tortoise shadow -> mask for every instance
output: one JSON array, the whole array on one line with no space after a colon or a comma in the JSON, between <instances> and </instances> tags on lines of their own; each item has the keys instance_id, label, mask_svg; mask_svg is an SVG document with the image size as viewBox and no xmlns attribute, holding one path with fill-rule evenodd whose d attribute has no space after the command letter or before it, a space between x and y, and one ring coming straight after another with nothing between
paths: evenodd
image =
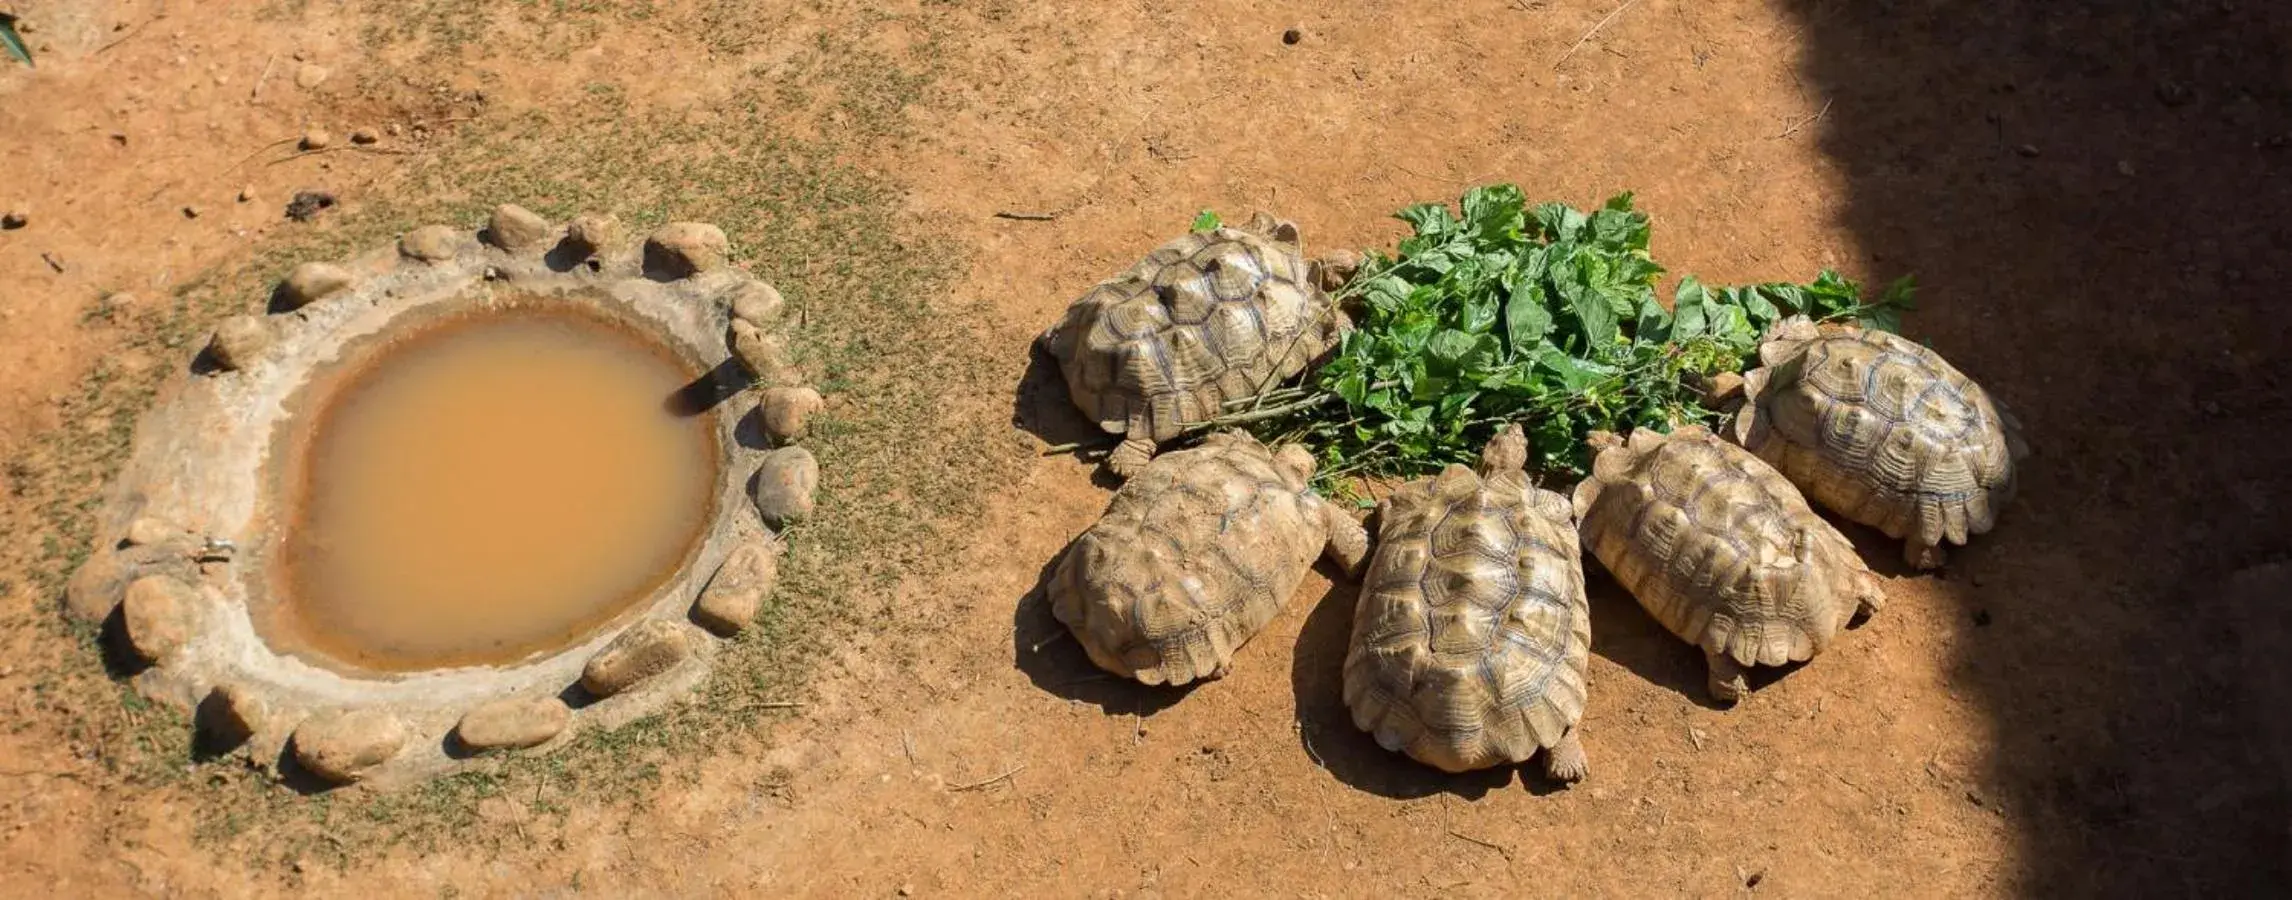
<instances>
[{"instance_id":1,"label":"tortoise shadow","mask_svg":"<svg viewBox=\"0 0 2292 900\"><path fill-rule=\"evenodd\" d=\"M1711 697L1708 687L1708 670L1701 651L1678 638L1648 614L1621 584L1587 557L1585 584L1591 611L1593 652L1650 683L1673 692L1703 709L1727 711L1741 704L1722 704ZM1777 666L1748 666L1744 678L1751 692L1744 703L1805 665L1804 661Z\"/></svg>"},{"instance_id":2,"label":"tortoise shadow","mask_svg":"<svg viewBox=\"0 0 2292 900\"><path fill-rule=\"evenodd\" d=\"M1343 697L1343 670L1359 587L1340 578L1331 578L1332 587L1307 612L1291 656L1291 680L1297 714L1296 732L1303 750L1314 763L1348 787L1389 799L1417 799L1444 793L1475 800L1512 783L1516 771L1523 788L1540 797L1566 788L1545 776L1540 755L1524 763L1451 775L1379 746L1371 735L1355 726Z\"/></svg>"},{"instance_id":3,"label":"tortoise shadow","mask_svg":"<svg viewBox=\"0 0 2292 900\"><path fill-rule=\"evenodd\" d=\"M1030 341L1027 346L1029 363L1013 396L1012 426L1044 442L1046 446L1081 445L1072 455L1093 467L1092 480L1096 486L1112 490L1122 483L1103 466L1104 457L1120 444L1120 437L1106 432L1082 414L1069 397L1063 375L1055 358L1037 342Z\"/></svg>"},{"instance_id":4,"label":"tortoise shadow","mask_svg":"<svg viewBox=\"0 0 2292 900\"><path fill-rule=\"evenodd\" d=\"M1012 643L1014 665L1039 689L1067 700L1095 705L1108 715L1132 715L1146 718L1174 706L1204 682L1198 681L1179 687L1147 685L1103 670L1093 663L1068 628L1054 617L1046 588L1063 558L1072 542L1043 565L1034 586L1014 604Z\"/></svg>"}]
</instances>

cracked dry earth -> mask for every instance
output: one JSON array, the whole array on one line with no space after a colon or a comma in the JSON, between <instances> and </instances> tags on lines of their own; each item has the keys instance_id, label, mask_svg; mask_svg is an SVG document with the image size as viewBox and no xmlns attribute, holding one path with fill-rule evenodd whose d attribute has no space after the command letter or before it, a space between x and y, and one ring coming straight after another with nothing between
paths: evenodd
<instances>
[{"instance_id":1,"label":"cracked dry earth","mask_svg":"<svg viewBox=\"0 0 2292 900\"><path fill-rule=\"evenodd\" d=\"M2285 16L2271 11L2056 14L2048 4L1645 1L755 5L789 24L726 46L671 24L705 22L715 6L673 0L548 55L523 58L516 41L468 43L442 59L360 37L394 5L327 2L19 3L38 73L0 71L0 202L30 211L29 227L0 233L0 454L14 460L57 429L107 434L117 423L65 419L60 399L117 347L118 326L87 315L109 291L160 296L294 227L277 210L294 190L322 179L343 196L342 216L427 162L412 138L275 166L235 165L307 125L411 117L442 133L463 118L548 115L606 83L642 104L703 109L723 98L712 85L773 70L822 32L897 55L939 35L930 85L901 111L913 132L855 162L905 187L904 219L952 241L967 262L952 291L981 309L975 338L1007 366L992 394L945 397L947 408L1003 430L1015 416L1046 439L1081 436L1063 411L1019 390L1031 340L1075 296L1209 209L1267 208L1301 223L1309 247L1391 246L1405 203L1453 198L1465 185L1515 180L1532 195L1587 204L1629 188L1656 220L1656 257L1717 282L1802 278L1829 265L1870 280L1915 270L1925 290L1908 326L2021 410L2037 453L2027 485L1994 533L1937 576L1885 567L1888 607L1815 663L1755 688L1732 711L1701 703L1701 663L1607 580L1593 577L1589 779L1570 790L1510 770L1446 777L1378 749L1350 725L1338 694L1353 588L1316 574L1235 661L1231 677L1181 693L1103 678L1061 633L1036 589L1049 564L1109 494L1071 457L1039 457L1027 431L1000 440L1008 474L972 508L949 510L948 566L850 601L881 613L879 634L837 635L791 717L746 737L679 749L658 785L628 796L497 796L464 810L487 840L345 849L330 862L200 838L201 805L220 802L193 783L145 787L93 761L102 752L67 739L74 713L42 700L41 669L81 650L41 620L55 600L12 578L0 633L0 894L197 896L1890 896L2236 893L2281 885L2287 858L2281 595L2263 583L2244 601L2215 588L2283 556L2282 325L2253 311L2282 261L2283 160L2262 145L2287 133L2279 97ZM2140 335L2105 330L2097 320L2196 284L2199 296ZM53 526L0 491L0 530L28 560ZM370 76L414 74L457 91L483 89L474 108ZM2161 210L2152 226L2181 236L2145 244L2124 210ZM1853 532L1874 565L1892 548ZM2223 227L2231 207L2261 227Z\"/></svg>"}]
</instances>

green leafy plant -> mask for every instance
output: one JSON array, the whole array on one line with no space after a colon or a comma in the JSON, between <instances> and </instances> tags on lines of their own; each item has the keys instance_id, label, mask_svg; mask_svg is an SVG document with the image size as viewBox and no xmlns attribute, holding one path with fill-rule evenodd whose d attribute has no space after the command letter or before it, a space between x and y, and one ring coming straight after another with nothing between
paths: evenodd
<instances>
[{"instance_id":1,"label":"green leafy plant","mask_svg":"<svg viewBox=\"0 0 2292 900\"><path fill-rule=\"evenodd\" d=\"M1198 213L1191 225L1191 231L1195 233L1206 233L1214 230L1221 226L1222 220L1218 214L1212 210L1204 209Z\"/></svg>"},{"instance_id":2,"label":"green leafy plant","mask_svg":"<svg viewBox=\"0 0 2292 900\"><path fill-rule=\"evenodd\" d=\"M1482 445L1502 423L1518 422L1529 431L1532 469L1559 476L1583 472L1587 432L1714 422L1699 386L1718 373L1741 370L1754 359L1758 337L1772 322L1794 313L1893 330L1911 301L1912 283L1906 278L1866 304L1859 285L1827 270L1812 282L1712 288L1691 277L1680 280L1670 309L1658 302L1655 287L1665 270L1649 256L1650 221L1626 192L1589 213L1554 202L1531 207L1515 185L1470 189L1455 210L1443 204L1416 204L1396 214L1414 230L1393 255L1373 254L1339 296L1357 311L1357 324L1330 361L1304 383L1244 401L1210 426L1242 425L1271 440L1300 440L1320 454L1324 480L1351 474L1409 476L1476 459Z\"/></svg>"}]
</instances>

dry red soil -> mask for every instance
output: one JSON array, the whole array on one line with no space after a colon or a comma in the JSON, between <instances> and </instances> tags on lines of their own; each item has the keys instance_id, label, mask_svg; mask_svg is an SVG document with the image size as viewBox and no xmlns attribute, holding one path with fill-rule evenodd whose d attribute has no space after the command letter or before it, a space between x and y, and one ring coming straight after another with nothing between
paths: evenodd
<instances>
[{"instance_id":1,"label":"dry red soil","mask_svg":"<svg viewBox=\"0 0 2292 900\"><path fill-rule=\"evenodd\" d=\"M36 668L76 648L35 624L56 602L13 580L0 609L0 895L33 895L1174 896L2281 895L2292 875L2292 581L2258 568L2292 553L2292 426L2281 284L2292 274L2292 9L2266 2L2113 4L2008 0L1561 1L1117 3L897 4L888 22L841 6L756 5L802 29L730 50L645 25L549 59L510 59L480 41L432 75L486 74L488 115L549 107L579 82L608 81L652 104L708 104L710 77L782 60L818 30L852 29L897 50L904 17L925 16L955 35L911 140L866 163L907 186L912 221L958 241L970 266L955 288L988 310L977 336L1007 358L1014 392L1033 336L1072 298L1209 208L1279 210L1316 246L1390 246L1393 208L1496 180L1581 206L1628 188L1655 218L1658 259L1720 282L1806 277L1827 264L1870 279L1916 272L1923 302L1906 325L2013 407L2037 452L2003 524L1932 575L1900 572L1891 544L1855 534L1888 579L1889 606L1815 663L1763 684L1737 709L1706 707L1699 659L1597 577L1588 781L1566 790L1509 770L1448 778L1383 752L1350 725L1337 688L1354 591L1315 575L1221 681L1174 694L1099 678L1035 594L1045 566L1106 502L1086 463L1008 442L1025 474L963 516L952 573L903 586L895 615L918 643L898 660L847 651L815 676L811 706L752 745L693 748L685 774L631 801L570 799L561 818L497 797L477 813L516 840L419 853L394 845L299 869L249 861L193 838L199 791L133 787L63 739L72 715L35 700ZM353 204L423 156L344 153L240 170L238 160L313 123L343 132L414 101L362 84L361 73L411 64L358 39L362 13L337 3L16 1L42 66L0 65L0 207L27 207L29 225L0 233L0 450L12 460L43 434L110 424L63 419L60 398L117 346L116 329L82 318L109 291L151 295L238 258L278 228L285 195L321 175ZM0 538L29 553L50 526L0 490ZM999 209L1056 213L1047 223L993 218ZM304 61L331 70L326 82L297 85ZM1007 392L950 403L1011 405Z\"/></svg>"}]
</instances>

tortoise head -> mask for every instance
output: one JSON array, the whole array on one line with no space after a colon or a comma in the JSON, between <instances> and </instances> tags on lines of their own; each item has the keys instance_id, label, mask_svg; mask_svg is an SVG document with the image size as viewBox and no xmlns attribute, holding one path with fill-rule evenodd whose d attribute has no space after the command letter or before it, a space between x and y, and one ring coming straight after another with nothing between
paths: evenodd
<instances>
[{"instance_id":1,"label":"tortoise head","mask_svg":"<svg viewBox=\"0 0 2292 900\"><path fill-rule=\"evenodd\" d=\"M1484 448L1480 457L1479 474L1484 478L1507 472L1524 471L1528 458L1528 444L1522 427L1516 423L1507 425L1492 438Z\"/></svg>"},{"instance_id":2,"label":"tortoise head","mask_svg":"<svg viewBox=\"0 0 2292 900\"><path fill-rule=\"evenodd\" d=\"M1273 465L1292 489L1303 490L1309 481L1316 467L1316 463L1311 452L1299 444L1284 444L1275 451Z\"/></svg>"}]
</instances>

